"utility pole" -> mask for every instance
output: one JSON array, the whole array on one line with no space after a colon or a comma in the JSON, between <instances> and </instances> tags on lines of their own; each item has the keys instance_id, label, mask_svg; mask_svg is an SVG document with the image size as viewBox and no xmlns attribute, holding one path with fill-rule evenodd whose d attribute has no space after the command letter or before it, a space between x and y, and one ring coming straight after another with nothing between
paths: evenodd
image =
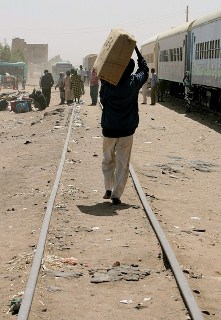
<instances>
[{"instance_id":1,"label":"utility pole","mask_svg":"<svg viewBox=\"0 0 221 320\"><path fill-rule=\"evenodd\" d=\"M187 4L186 11L186 22L188 22L189 18L189 6Z\"/></svg>"}]
</instances>

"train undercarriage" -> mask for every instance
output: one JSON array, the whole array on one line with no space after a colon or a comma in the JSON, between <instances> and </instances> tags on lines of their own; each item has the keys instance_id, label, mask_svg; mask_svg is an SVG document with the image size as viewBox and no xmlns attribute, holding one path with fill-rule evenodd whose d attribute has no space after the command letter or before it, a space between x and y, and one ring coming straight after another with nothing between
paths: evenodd
<instances>
[{"instance_id":1,"label":"train undercarriage","mask_svg":"<svg viewBox=\"0 0 221 320\"><path fill-rule=\"evenodd\" d=\"M221 112L221 89L217 88L207 87L205 86L193 85L189 88L188 97L185 93L185 88L183 83L179 83L166 80L159 80L158 91L158 101L162 101L164 95L169 95L174 98L185 100L189 103L193 105L205 107L212 110L217 112Z\"/></svg>"}]
</instances>

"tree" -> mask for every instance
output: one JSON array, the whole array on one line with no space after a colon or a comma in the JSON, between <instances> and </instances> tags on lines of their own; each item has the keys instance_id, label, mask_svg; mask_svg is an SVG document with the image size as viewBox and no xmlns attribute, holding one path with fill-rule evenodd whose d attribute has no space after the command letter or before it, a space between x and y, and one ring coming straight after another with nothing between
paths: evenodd
<instances>
[{"instance_id":1,"label":"tree","mask_svg":"<svg viewBox=\"0 0 221 320\"><path fill-rule=\"evenodd\" d=\"M11 55L10 62L25 62L25 59L23 53L22 54L21 50L17 49L18 50L13 50L11 51Z\"/></svg>"},{"instance_id":2,"label":"tree","mask_svg":"<svg viewBox=\"0 0 221 320\"><path fill-rule=\"evenodd\" d=\"M49 62L52 64L54 64L58 62L61 62L62 60L60 56L61 55L56 55L56 56L50 59Z\"/></svg>"},{"instance_id":3,"label":"tree","mask_svg":"<svg viewBox=\"0 0 221 320\"><path fill-rule=\"evenodd\" d=\"M61 55L56 55L56 56L50 59L49 62L49 63L54 64L58 62L59 62L65 61L63 59L59 56ZM66 62L69 62L70 64L70 61L66 61L65 59Z\"/></svg>"},{"instance_id":4,"label":"tree","mask_svg":"<svg viewBox=\"0 0 221 320\"><path fill-rule=\"evenodd\" d=\"M11 53L10 46L7 44L5 43L3 46L0 42L0 60L2 60L8 62L9 62L11 57Z\"/></svg>"},{"instance_id":5,"label":"tree","mask_svg":"<svg viewBox=\"0 0 221 320\"><path fill-rule=\"evenodd\" d=\"M0 60L7 62L25 62L24 56L21 50L17 49L18 50L11 50L9 45L6 42L4 45L0 43Z\"/></svg>"}]
</instances>

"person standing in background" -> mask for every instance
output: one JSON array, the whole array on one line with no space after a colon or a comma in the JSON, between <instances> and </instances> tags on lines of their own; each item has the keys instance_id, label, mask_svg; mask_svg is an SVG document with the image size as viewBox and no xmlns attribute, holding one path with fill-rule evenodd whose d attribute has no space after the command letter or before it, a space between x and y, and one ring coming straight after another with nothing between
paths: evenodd
<instances>
[{"instance_id":1,"label":"person standing in background","mask_svg":"<svg viewBox=\"0 0 221 320\"><path fill-rule=\"evenodd\" d=\"M51 98L51 88L52 88L54 84L54 80L51 73L48 72L48 70L44 70L44 75L41 77L40 86L42 88L42 92L47 102L47 106L49 106Z\"/></svg>"},{"instance_id":2,"label":"person standing in background","mask_svg":"<svg viewBox=\"0 0 221 320\"><path fill-rule=\"evenodd\" d=\"M70 71L66 71L66 74L63 80L65 95L65 100L68 105L72 103L73 101L72 95L71 82L71 73Z\"/></svg>"},{"instance_id":3,"label":"person standing in background","mask_svg":"<svg viewBox=\"0 0 221 320\"><path fill-rule=\"evenodd\" d=\"M147 104L147 95L148 81L146 81L142 87L142 91L143 101L141 104Z\"/></svg>"},{"instance_id":4,"label":"person standing in background","mask_svg":"<svg viewBox=\"0 0 221 320\"><path fill-rule=\"evenodd\" d=\"M99 84L99 79L94 68L93 68L91 72L90 79L90 93L91 99L92 101L91 106L95 106L97 103L98 94Z\"/></svg>"},{"instance_id":5,"label":"person standing in background","mask_svg":"<svg viewBox=\"0 0 221 320\"><path fill-rule=\"evenodd\" d=\"M156 103L156 93L158 82L158 78L154 68L151 68L151 72L152 76L150 81L151 83L151 105L155 105Z\"/></svg>"},{"instance_id":6,"label":"person standing in background","mask_svg":"<svg viewBox=\"0 0 221 320\"><path fill-rule=\"evenodd\" d=\"M80 102L80 98L82 94L82 81L79 74L78 75L77 70L73 70L73 73L71 75L71 87L74 101L78 103Z\"/></svg>"},{"instance_id":7,"label":"person standing in background","mask_svg":"<svg viewBox=\"0 0 221 320\"><path fill-rule=\"evenodd\" d=\"M56 86L55 87L55 91L57 87L59 88L60 96L60 100L61 100L59 104L59 105L63 105L65 101L65 97L64 82L64 73L62 72L60 72L58 81Z\"/></svg>"},{"instance_id":8,"label":"person standing in background","mask_svg":"<svg viewBox=\"0 0 221 320\"><path fill-rule=\"evenodd\" d=\"M87 70L83 70L83 66L81 64L80 66L80 70L78 72L79 77L80 75L81 83L81 88L82 94L84 94L84 90L85 76L87 76L86 71Z\"/></svg>"}]
</instances>

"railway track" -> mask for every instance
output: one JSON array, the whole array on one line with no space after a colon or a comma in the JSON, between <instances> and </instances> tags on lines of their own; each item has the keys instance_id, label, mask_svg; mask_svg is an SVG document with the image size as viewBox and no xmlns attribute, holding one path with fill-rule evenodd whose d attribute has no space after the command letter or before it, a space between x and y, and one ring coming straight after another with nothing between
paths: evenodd
<instances>
[{"instance_id":1,"label":"railway track","mask_svg":"<svg viewBox=\"0 0 221 320\"><path fill-rule=\"evenodd\" d=\"M26 278L27 284L17 319L98 319L102 318L135 319L186 319L203 319L203 313L208 315L207 311L198 306L198 294L195 288L190 289L186 275L191 274L188 268L181 267L167 237L158 223L159 212L164 208L155 209L157 197L148 193L146 179L145 161L138 161L141 151L146 160L145 150L140 150L141 146L136 144L134 161L137 174L131 165L130 169L131 179L128 188L129 199L126 190L122 205L116 208L102 199L103 189L102 177L100 172L101 154L101 140L99 122L99 112L86 108L82 105L69 110L69 125L66 119L67 135L65 140L63 132L63 149L57 173L54 177L54 184L50 183L51 191L47 204L44 218L30 273ZM156 173L148 176L151 185L156 179ZM144 141L145 145L149 146L151 141ZM137 198L136 188L141 202ZM164 175L168 168L164 167Z\"/></svg>"}]
</instances>

